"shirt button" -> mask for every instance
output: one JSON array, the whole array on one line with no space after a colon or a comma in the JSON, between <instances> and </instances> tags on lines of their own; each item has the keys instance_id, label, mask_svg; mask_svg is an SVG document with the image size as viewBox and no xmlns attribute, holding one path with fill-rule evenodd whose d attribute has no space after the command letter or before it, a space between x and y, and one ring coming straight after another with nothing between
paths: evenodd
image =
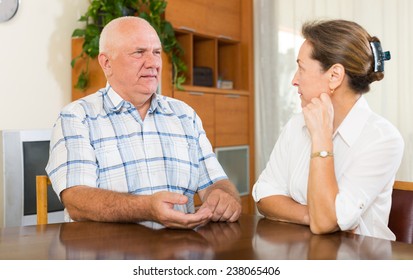
<instances>
[{"instance_id":1,"label":"shirt button","mask_svg":"<svg viewBox=\"0 0 413 280\"><path fill-rule=\"evenodd\" d=\"M363 209L364 207L364 203L362 203L359 205L359 209Z\"/></svg>"}]
</instances>

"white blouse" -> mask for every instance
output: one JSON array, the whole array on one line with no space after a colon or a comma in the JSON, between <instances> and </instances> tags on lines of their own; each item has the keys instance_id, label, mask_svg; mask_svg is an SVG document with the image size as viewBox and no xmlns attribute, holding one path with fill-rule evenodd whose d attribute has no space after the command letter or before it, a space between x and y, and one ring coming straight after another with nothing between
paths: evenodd
<instances>
[{"instance_id":1,"label":"white blouse","mask_svg":"<svg viewBox=\"0 0 413 280\"><path fill-rule=\"evenodd\" d=\"M388 227L388 221L391 205L392 186L403 155L404 142L398 130L388 121L371 111L363 95L356 103L333 135L335 173L339 189L335 202L336 208L337 223L342 231L353 230L357 233L363 235L395 240L395 236ZM265 197L276 195L284 195L292 198L299 203L305 205L307 204L307 188L311 147L311 140L302 113L294 116L285 126L272 152L266 167L253 187L253 197L256 202Z\"/></svg>"}]
</instances>

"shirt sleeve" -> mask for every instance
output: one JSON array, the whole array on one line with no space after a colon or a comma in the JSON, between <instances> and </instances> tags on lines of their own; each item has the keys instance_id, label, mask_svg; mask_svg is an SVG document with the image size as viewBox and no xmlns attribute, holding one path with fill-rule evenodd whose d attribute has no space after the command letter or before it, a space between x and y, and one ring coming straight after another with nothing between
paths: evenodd
<instances>
[{"instance_id":1,"label":"shirt sleeve","mask_svg":"<svg viewBox=\"0 0 413 280\"><path fill-rule=\"evenodd\" d=\"M268 163L256 182L253 187L252 195L255 202L259 202L263 198L274 195L281 195L290 196L290 194L287 186L288 178L287 180L288 170L287 164L288 158L288 140L291 127L291 121L289 121L284 128L281 133L271 153Z\"/></svg>"},{"instance_id":2,"label":"shirt sleeve","mask_svg":"<svg viewBox=\"0 0 413 280\"><path fill-rule=\"evenodd\" d=\"M346 162L346 168L338 180L339 192L336 198L336 210L337 222L341 230L351 230L360 225L361 217L372 204L377 204L376 210L382 213L375 213L379 216L388 215L391 205L391 194L396 172L400 165L404 147L404 142L397 130L393 127L380 124L371 126L369 133L369 137L361 137L361 142L354 143L354 150L350 149L353 154L351 162ZM379 200L382 205L377 205Z\"/></svg>"},{"instance_id":3,"label":"shirt sleeve","mask_svg":"<svg viewBox=\"0 0 413 280\"><path fill-rule=\"evenodd\" d=\"M74 109L76 105L69 105L71 106L63 110L55 124L52 133L50 145L50 151L49 160L46 169L56 193L60 196L61 191L67 188L78 185L85 185L93 187L97 187L97 182L98 170L96 162L96 157L93 148L90 143L88 126L85 118L82 114L81 106L77 105L78 109Z\"/></svg>"}]
</instances>

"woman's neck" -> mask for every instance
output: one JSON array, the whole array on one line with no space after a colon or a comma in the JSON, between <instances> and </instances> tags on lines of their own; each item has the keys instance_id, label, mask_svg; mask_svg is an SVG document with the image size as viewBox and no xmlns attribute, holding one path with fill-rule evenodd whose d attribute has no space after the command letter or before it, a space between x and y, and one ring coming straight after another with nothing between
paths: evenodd
<instances>
[{"instance_id":1,"label":"woman's neck","mask_svg":"<svg viewBox=\"0 0 413 280\"><path fill-rule=\"evenodd\" d=\"M350 90L345 90L341 91L337 91L333 94L332 99L333 106L334 108L334 112L333 131L336 131L337 129L358 100L361 96L361 94Z\"/></svg>"}]
</instances>

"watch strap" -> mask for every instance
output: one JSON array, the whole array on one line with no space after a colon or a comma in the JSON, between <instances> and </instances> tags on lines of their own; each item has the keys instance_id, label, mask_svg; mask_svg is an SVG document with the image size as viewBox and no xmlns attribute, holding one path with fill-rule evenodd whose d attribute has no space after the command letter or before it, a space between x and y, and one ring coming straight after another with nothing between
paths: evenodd
<instances>
[{"instance_id":1,"label":"watch strap","mask_svg":"<svg viewBox=\"0 0 413 280\"><path fill-rule=\"evenodd\" d=\"M316 152L311 154L311 158L319 157L324 158L329 157L329 156L333 157L335 155L331 152L327 151L318 151L320 152Z\"/></svg>"}]
</instances>

